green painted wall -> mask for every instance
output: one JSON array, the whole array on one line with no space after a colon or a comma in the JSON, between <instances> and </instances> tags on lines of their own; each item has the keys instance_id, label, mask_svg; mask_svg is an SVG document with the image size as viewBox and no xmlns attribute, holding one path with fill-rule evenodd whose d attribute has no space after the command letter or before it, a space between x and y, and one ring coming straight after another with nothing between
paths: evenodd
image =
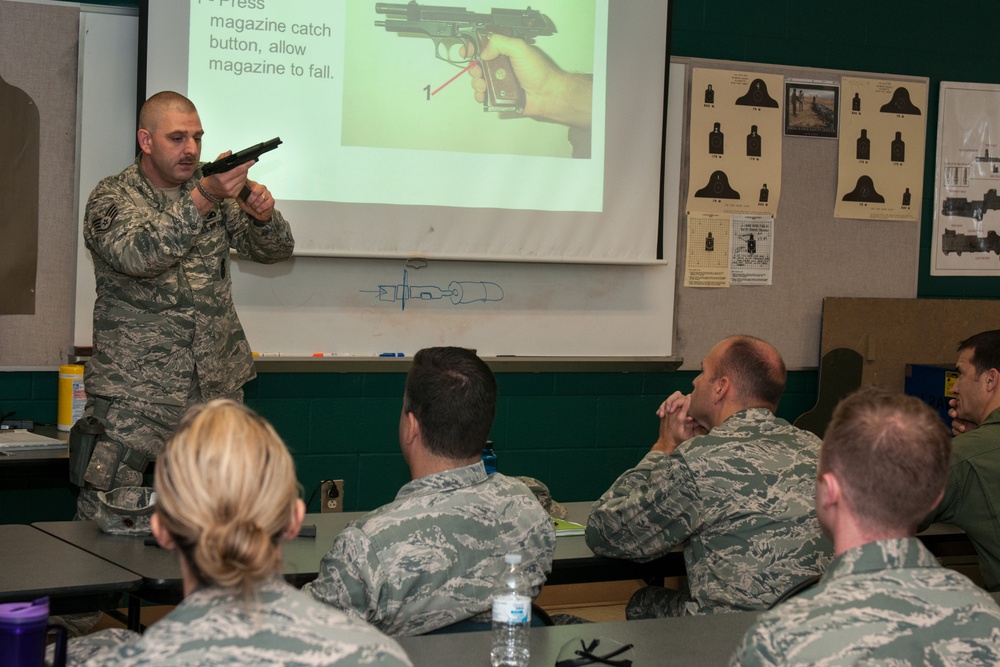
<instances>
[{"instance_id":1,"label":"green painted wall","mask_svg":"<svg viewBox=\"0 0 1000 667\"><path fill-rule=\"evenodd\" d=\"M657 424L654 411L664 397L676 390L688 391L695 372L670 373L498 373L500 400L492 433L501 472L534 476L547 482L557 500L591 500L604 491L618 474L638 461L656 438ZM292 450L308 500L321 479L332 477L345 479L346 510L368 510L391 500L400 486L408 480L408 472L398 449L397 431L405 374L300 373L264 373L246 387L246 402L271 421ZM72 486L49 476L0 476L0 523L71 519L75 504ZM43 423L54 423L56 412L57 372L0 372L0 410ZM814 404L816 393L816 372L791 373L788 388L778 414L792 420ZM318 511L319 499L313 497L309 511Z\"/></svg>"}]
</instances>

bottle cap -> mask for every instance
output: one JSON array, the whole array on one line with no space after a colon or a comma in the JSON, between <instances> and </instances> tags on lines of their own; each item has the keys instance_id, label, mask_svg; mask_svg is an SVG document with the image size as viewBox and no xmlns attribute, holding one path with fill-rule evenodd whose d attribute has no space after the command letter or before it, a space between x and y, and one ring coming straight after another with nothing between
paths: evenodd
<instances>
[{"instance_id":1,"label":"bottle cap","mask_svg":"<svg viewBox=\"0 0 1000 667\"><path fill-rule=\"evenodd\" d=\"M516 553L513 553L505 555L504 559L507 564L515 565L520 563L522 559L521 555Z\"/></svg>"}]
</instances>

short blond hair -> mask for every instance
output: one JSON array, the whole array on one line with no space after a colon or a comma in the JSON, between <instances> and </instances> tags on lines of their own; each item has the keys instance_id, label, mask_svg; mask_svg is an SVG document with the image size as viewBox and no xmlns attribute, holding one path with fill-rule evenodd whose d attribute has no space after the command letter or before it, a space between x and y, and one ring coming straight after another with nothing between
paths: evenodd
<instances>
[{"instance_id":1,"label":"short blond hair","mask_svg":"<svg viewBox=\"0 0 1000 667\"><path fill-rule=\"evenodd\" d=\"M171 534L200 584L242 589L248 595L257 584L273 575L280 567L280 541L291 522L298 495L298 487L292 457L271 425L247 407L230 400L214 400L189 411L159 457L156 466L157 513L164 528Z\"/></svg>"}]
</instances>

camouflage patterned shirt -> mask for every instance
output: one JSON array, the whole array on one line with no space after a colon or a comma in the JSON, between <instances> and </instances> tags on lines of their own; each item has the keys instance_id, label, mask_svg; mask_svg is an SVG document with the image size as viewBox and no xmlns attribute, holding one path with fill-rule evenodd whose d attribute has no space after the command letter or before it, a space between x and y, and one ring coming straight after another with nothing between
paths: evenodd
<instances>
[{"instance_id":1,"label":"camouflage patterned shirt","mask_svg":"<svg viewBox=\"0 0 1000 667\"><path fill-rule=\"evenodd\" d=\"M201 173L181 185L177 202L152 185L141 171L139 159L119 174L103 179L91 194L86 207L83 237L94 261L96 282L93 355L86 367L86 393L183 406L196 377L204 400L234 393L254 376L251 352L235 311L231 291L229 251L234 248L240 256L268 264L289 258L295 244L288 224L276 209L268 224L257 225L230 199L202 218L190 196Z\"/></svg>"},{"instance_id":2,"label":"camouflage patterned shirt","mask_svg":"<svg viewBox=\"0 0 1000 667\"><path fill-rule=\"evenodd\" d=\"M533 596L538 594L552 566L555 535L552 520L529 489L521 481L499 474L487 475L481 462L472 465L426 476L404 484L394 501L351 523L337 538L321 562L318 579L304 587L316 598L344 610L351 611L392 636L419 635L481 614L477 620L488 620L493 587L507 553L522 553L522 565L533 587Z\"/></svg>"},{"instance_id":3,"label":"camouflage patterned shirt","mask_svg":"<svg viewBox=\"0 0 1000 667\"><path fill-rule=\"evenodd\" d=\"M68 663L90 667L137 667L147 665L170 667L212 667L224 665L273 666L402 667L411 665L404 651L396 642L369 626L319 603L276 577L258 587L257 597L247 601L241 593L216 587L202 588L187 596L175 609L151 626L143 635L124 645L102 646L102 632L69 642Z\"/></svg>"},{"instance_id":4,"label":"camouflage patterned shirt","mask_svg":"<svg viewBox=\"0 0 1000 667\"><path fill-rule=\"evenodd\" d=\"M819 584L760 616L744 637L730 665L754 666L761 665L883 665L994 666L1000 663L1000 608L990 596L958 572L941 567L931 553L915 538L875 541L850 550L837 557Z\"/></svg>"},{"instance_id":5,"label":"camouflage patterned shirt","mask_svg":"<svg viewBox=\"0 0 1000 667\"><path fill-rule=\"evenodd\" d=\"M765 609L785 591L805 579L821 573L832 552L832 545L821 533L814 509L814 485L821 441L813 434L796 428L765 409L755 408L738 412L707 434L684 442L671 454L651 450L636 467L624 473L596 503L588 520L586 541L594 553L644 562L660 557L682 543L691 596L685 610L688 614Z\"/></svg>"}]
</instances>

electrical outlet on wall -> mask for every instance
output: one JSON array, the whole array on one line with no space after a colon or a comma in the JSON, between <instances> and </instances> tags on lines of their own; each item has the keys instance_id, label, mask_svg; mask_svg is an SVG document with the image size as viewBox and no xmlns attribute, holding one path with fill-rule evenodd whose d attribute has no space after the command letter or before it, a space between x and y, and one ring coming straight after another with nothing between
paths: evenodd
<instances>
[{"instance_id":1,"label":"electrical outlet on wall","mask_svg":"<svg viewBox=\"0 0 1000 667\"><path fill-rule=\"evenodd\" d=\"M336 512L342 512L344 500L344 481L339 480L324 480L321 484L321 513Z\"/></svg>"}]
</instances>

